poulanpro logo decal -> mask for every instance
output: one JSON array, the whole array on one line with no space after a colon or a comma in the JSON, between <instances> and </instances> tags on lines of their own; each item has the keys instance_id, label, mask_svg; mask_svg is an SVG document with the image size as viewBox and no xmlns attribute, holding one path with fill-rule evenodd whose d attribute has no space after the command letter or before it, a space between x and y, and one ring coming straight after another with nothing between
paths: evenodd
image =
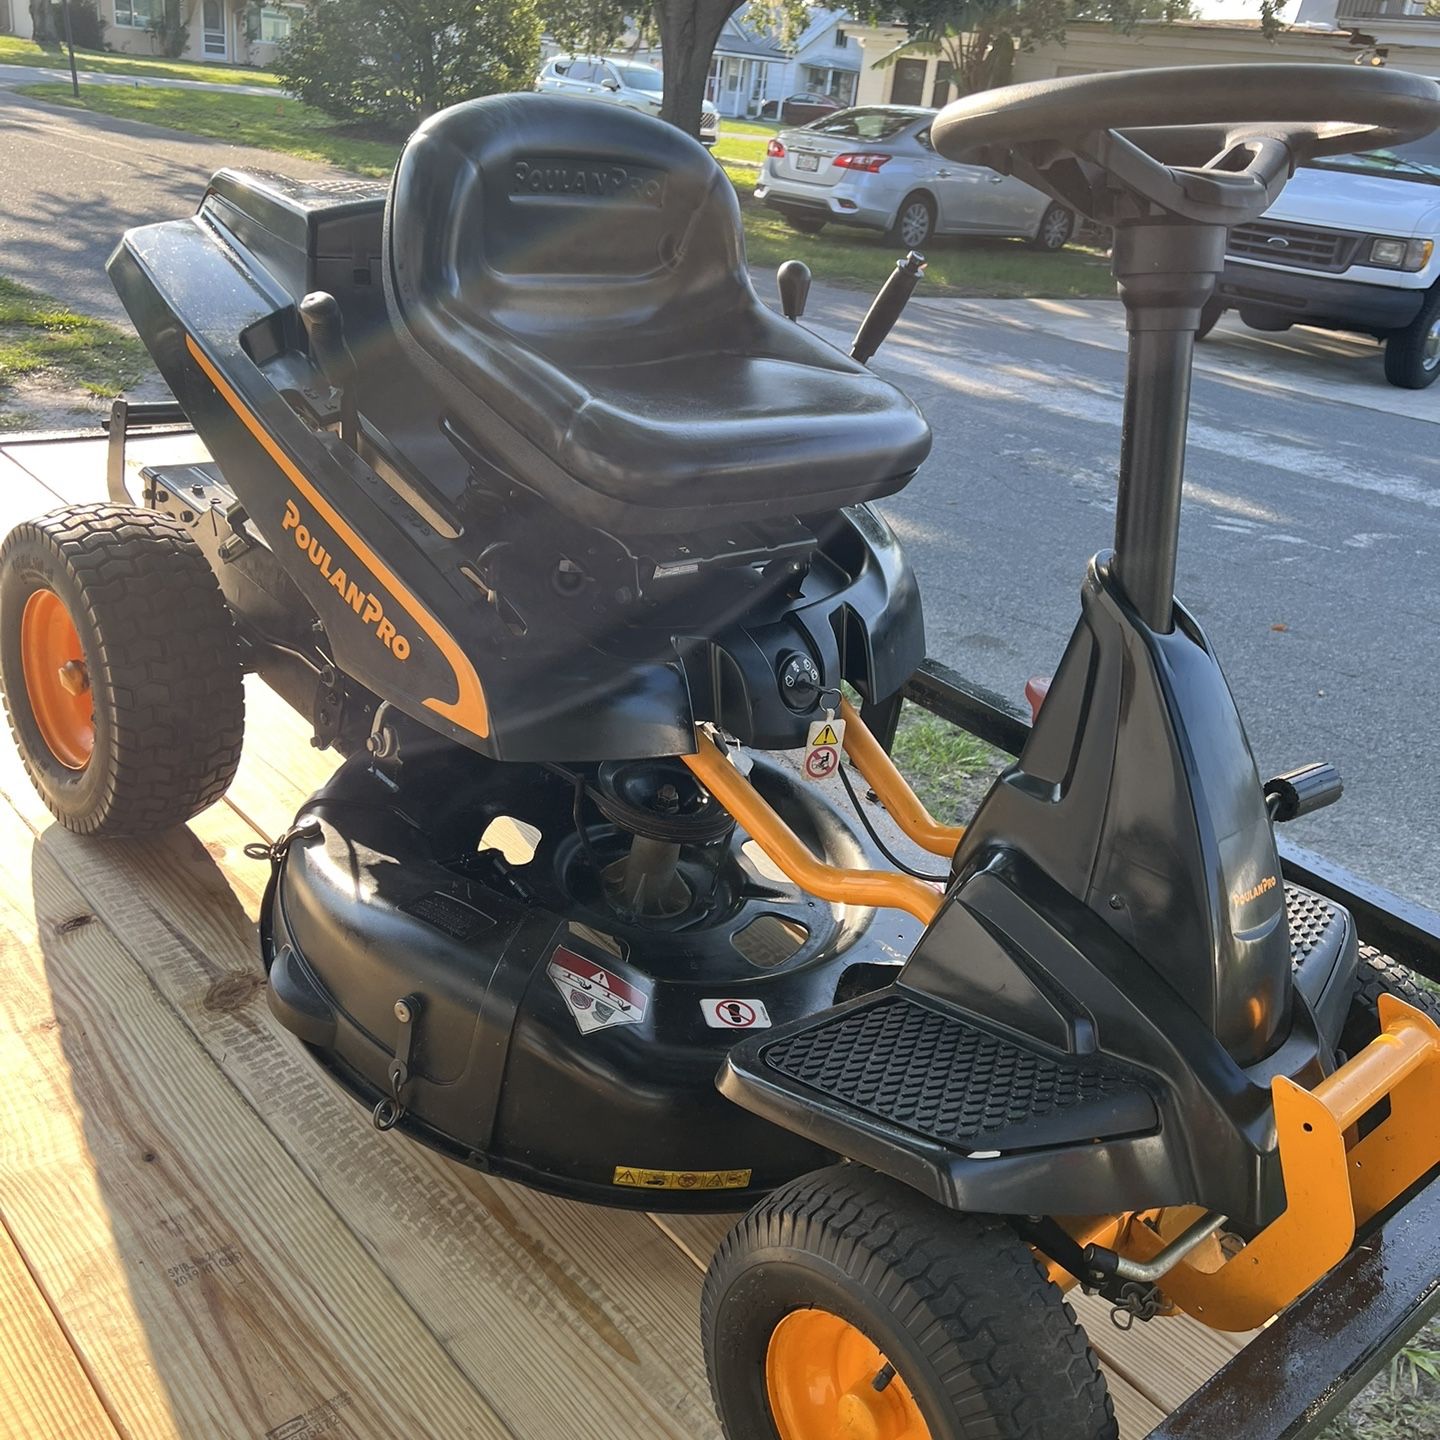
<instances>
[{"instance_id":1,"label":"poulanpro logo decal","mask_svg":"<svg viewBox=\"0 0 1440 1440\"><path fill-rule=\"evenodd\" d=\"M1238 890L1232 893L1231 900L1235 908L1239 908L1257 899L1276 888L1279 880L1273 874L1266 877L1256 885L1246 890Z\"/></svg>"},{"instance_id":2,"label":"poulanpro logo decal","mask_svg":"<svg viewBox=\"0 0 1440 1440\"><path fill-rule=\"evenodd\" d=\"M642 167L599 163L587 163L561 157L518 159L511 170L511 194L517 196L559 196L637 204L659 207L664 201L665 179L663 172Z\"/></svg>"},{"instance_id":3,"label":"poulanpro logo decal","mask_svg":"<svg viewBox=\"0 0 1440 1440\"><path fill-rule=\"evenodd\" d=\"M306 553L311 563L395 657L402 661L407 660L411 652L410 640L400 632L386 613L381 599L351 579L346 570L302 521L300 509L293 500L286 500L282 529L292 535L298 547Z\"/></svg>"}]
</instances>

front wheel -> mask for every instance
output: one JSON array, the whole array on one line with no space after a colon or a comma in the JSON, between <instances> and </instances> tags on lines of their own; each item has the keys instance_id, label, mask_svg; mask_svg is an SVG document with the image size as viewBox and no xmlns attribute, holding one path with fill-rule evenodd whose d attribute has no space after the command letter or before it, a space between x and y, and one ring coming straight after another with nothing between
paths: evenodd
<instances>
[{"instance_id":1,"label":"front wheel","mask_svg":"<svg viewBox=\"0 0 1440 1440\"><path fill-rule=\"evenodd\" d=\"M826 227L827 221L824 217L805 215L787 212L784 216L787 224L793 229L799 233L807 235L814 235L819 233Z\"/></svg>"},{"instance_id":2,"label":"front wheel","mask_svg":"<svg viewBox=\"0 0 1440 1440\"><path fill-rule=\"evenodd\" d=\"M802 1177L763 1200L723 1241L706 1275L702 1311L707 1370L727 1440L834 1440L845 1435L897 1440L1112 1440L1119 1433L1104 1380L1073 1313L1026 1246L1002 1219L949 1212L904 1185L855 1165L840 1165Z\"/></svg>"},{"instance_id":3,"label":"front wheel","mask_svg":"<svg viewBox=\"0 0 1440 1440\"><path fill-rule=\"evenodd\" d=\"M1197 341L1202 341L1208 337L1224 314L1226 308L1223 302L1217 298L1213 297L1202 306L1199 323L1195 337Z\"/></svg>"},{"instance_id":4,"label":"front wheel","mask_svg":"<svg viewBox=\"0 0 1440 1440\"><path fill-rule=\"evenodd\" d=\"M914 193L902 200L891 228L886 237L887 243L901 245L910 250L921 250L926 247L933 236L936 222L936 212L932 201L924 194Z\"/></svg>"},{"instance_id":5,"label":"front wheel","mask_svg":"<svg viewBox=\"0 0 1440 1440\"><path fill-rule=\"evenodd\" d=\"M1071 238L1075 227L1075 214L1068 207L1054 202L1047 209L1042 217L1038 229L1029 244L1045 252L1056 252L1064 248Z\"/></svg>"},{"instance_id":6,"label":"front wheel","mask_svg":"<svg viewBox=\"0 0 1440 1440\"><path fill-rule=\"evenodd\" d=\"M1440 377L1440 288L1430 292L1419 314L1407 327L1391 334L1385 344L1384 361L1385 375L1388 382L1396 387L1415 390L1427 388Z\"/></svg>"}]
</instances>

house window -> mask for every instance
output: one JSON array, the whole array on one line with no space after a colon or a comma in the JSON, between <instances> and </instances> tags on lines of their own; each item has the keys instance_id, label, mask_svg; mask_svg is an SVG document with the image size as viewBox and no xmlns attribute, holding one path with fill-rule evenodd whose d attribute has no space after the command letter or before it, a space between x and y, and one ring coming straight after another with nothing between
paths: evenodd
<instances>
[{"instance_id":1,"label":"house window","mask_svg":"<svg viewBox=\"0 0 1440 1440\"><path fill-rule=\"evenodd\" d=\"M114 23L120 27L144 29L148 30L157 28L163 22L163 0L114 0Z\"/></svg>"},{"instance_id":2,"label":"house window","mask_svg":"<svg viewBox=\"0 0 1440 1440\"><path fill-rule=\"evenodd\" d=\"M289 37L296 15L295 9L291 7L275 6L265 6L261 8L259 38L261 42L274 43L282 42Z\"/></svg>"},{"instance_id":3,"label":"house window","mask_svg":"<svg viewBox=\"0 0 1440 1440\"><path fill-rule=\"evenodd\" d=\"M834 44L835 48L842 49L848 47L849 37L845 30L837 28L835 33Z\"/></svg>"}]
</instances>

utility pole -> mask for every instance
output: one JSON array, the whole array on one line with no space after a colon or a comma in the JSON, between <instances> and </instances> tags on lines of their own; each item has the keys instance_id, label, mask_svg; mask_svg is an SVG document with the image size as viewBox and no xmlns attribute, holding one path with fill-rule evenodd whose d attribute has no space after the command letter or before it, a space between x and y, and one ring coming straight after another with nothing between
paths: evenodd
<instances>
[{"instance_id":1,"label":"utility pole","mask_svg":"<svg viewBox=\"0 0 1440 1440\"><path fill-rule=\"evenodd\" d=\"M70 0L62 0L62 9L65 39L68 52L73 94L78 101L80 95L76 62L74 48L70 6Z\"/></svg>"}]
</instances>

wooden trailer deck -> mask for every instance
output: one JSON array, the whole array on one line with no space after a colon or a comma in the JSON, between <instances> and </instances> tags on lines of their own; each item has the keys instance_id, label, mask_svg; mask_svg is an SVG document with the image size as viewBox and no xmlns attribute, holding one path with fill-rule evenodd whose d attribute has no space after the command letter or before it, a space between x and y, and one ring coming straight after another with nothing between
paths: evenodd
<instances>
[{"instance_id":1,"label":"wooden trailer deck","mask_svg":"<svg viewBox=\"0 0 1440 1440\"><path fill-rule=\"evenodd\" d=\"M244 856L245 845L275 836L335 762L309 746L307 727L260 682L249 681L246 756L229 798L161 841L87 842L56 826L31 789L7 735L0 742L0 1223L0 1440L202 1440L307 1440L324 1435L369 1440L718 1440L696 1332L702 1267L729 1219L653 1216L592 1208L528 1191L459 1167L394 1134L380 1134L268 1014L254 928L267 866ZM1104 1304L1078 1304L1108 1373L1125 1440L1138 1440L1231 1355L1237 1343L1181 1318L1117 1331ZM0 531L63 502L104 499L104 441L0 445ZM190 435L132 441L131 467L204 458Z\"/></svg>"}]
</instances>

